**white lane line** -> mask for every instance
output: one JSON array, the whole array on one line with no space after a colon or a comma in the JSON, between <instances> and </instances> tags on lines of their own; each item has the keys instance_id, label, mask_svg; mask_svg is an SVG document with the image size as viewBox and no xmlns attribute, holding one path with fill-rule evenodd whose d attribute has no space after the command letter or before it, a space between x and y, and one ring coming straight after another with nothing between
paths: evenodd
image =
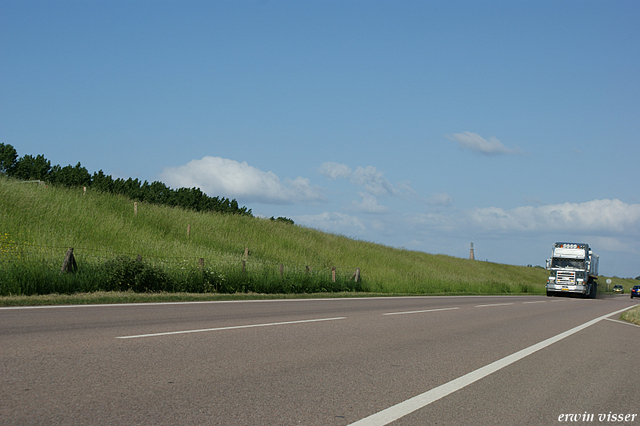
<instances>
[{"instance_id":1,"label":"white lane line","mask_svg":"<svg viewBox=\"0 0 640 426\"><path fill-rule=\"evenodd\" d=\"M546 303L546 301L545 300L542 300L538 301L533 301L527 302L523 302L523 304L529 304L542 303Z\"/></svg>"},{"instance_id":2,"label":"white lane line","mask_svg":"<svg viewBox=\"0 0 640 426\"><path fill-rule=\"evenodd\" d=\"M428 405L477 381L513 363L576 333L612 315L619 314L631 308L627 307L621 310L604 315L524 349L478 369L442 385L372 415L350 424L349 426L384 426Z\"/></svg>"},{"instance_id":3,"label":"white lane line","mask_svg":"<svg viewBox=\"0 0 640 426\"><path fill-rule=\"evenodd\" d=\"M146 334L125 336L118 336L115 338L124 339L128 339L160 336L206 332L239 329L262 327L283 325L307 323L338 320L346 319L346 317L337 317L335 318L328 318L305 320L290 321L284 322L272 323L254 324L235 326L223 327L204 329L187 330L181 331L167 332Z\"/></svg>"},{"instance_id":4,"label":"white lane line","mask_svg":"<svg viewBox=\"0 0 640 426\"><path fill-rule=\"evenodd\" d=\"M385 313L381 315L402 315L407 314L424 313L429 312L444 311L461 309L458 307L452 307L448 308L442 308L426 310L411 311L397 312Z\"/></svg>"},{"instance_id":5,"label":"white lane line","mask_svg":"<svg viewBox=\"0 0 640 426\"><path fill-rule=\"evenodd\" d=\"M617 320L609 318L606 318L606 320L613 322L614 322L631 326L636 327L640 327L640 326L635 324L624 321Z\"/></svg>"},{"instance_id":6,"label":"white lane line","mask_svg":"<svg viewBox=\"0 0 640 426\"><path fill-rule=\"evenodd\" d=\"M475 306L476 308L483 307L502 306L513 305L513 303L497 303L499 304L495 304L477 305Z\"/></svg>"}]
</instances>

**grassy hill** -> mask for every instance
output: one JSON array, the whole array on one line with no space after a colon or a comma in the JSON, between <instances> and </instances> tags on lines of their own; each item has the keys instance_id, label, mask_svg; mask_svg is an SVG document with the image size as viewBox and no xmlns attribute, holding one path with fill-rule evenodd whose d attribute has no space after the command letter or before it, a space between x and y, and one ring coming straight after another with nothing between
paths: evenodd
<instances>
[{"instance_id":1,"label":"grassy hill","mask_svg":"<svg viewBox=\"0 0 640 426\"><path fill-rule=\"evenodd\" d=\"M69 293L80 291L105 290L100 283L105 280L123 284L140 264L146 265L147 278L170 282L173 287L128 287L135 289L210 292L252 291L266 293L356 290L376 293L449 294L543 293L547 275L544 269L491 263L393 248L282 222L259 218L216 213L203 213L138 202L136 215L133 200L89 190L63 188L16 181L0 177L0 295L16 294ZM79 269L74 274L60 274L60 268L68 247L73 247ZM356 285L351 278L357 267L361 270L361 282ZM338 286L333 287L330 279L332 267L336 268ZM222 285L234 280L240 283L235 287ZM204 259L204 268L199 267L200 258ZM134 262L139 255L143 262ZM116 276L110 271L118 269Z\"/></svg>"}]
</instances>

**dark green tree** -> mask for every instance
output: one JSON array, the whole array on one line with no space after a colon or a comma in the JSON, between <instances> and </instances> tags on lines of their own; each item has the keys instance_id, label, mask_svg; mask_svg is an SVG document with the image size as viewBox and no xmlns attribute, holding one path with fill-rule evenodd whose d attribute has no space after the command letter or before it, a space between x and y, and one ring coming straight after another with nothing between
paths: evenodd
<instances>
[{"instance_id":1,"label":"dark green tree","mask_svg":"<svg viewBox=\"0 0 640 426\"><path fill-rule=\"evenodd\" d=\"M114 190L114 182L113 178L109 175L104 174L102 170L97 171L99 172L94 172L91 179L91 187L96 190L108 193L112 193Z\"/></svg>"},{"instance_id":2,"label":"dark green tree","mask_svg":"<svg viewBox=\"0 0 640 426\"><path fill-rule=\"evenodd\" d=\"M290 218L282 217L274 218L273 216L269 219L272 221L280 222L293 225L294 223L295 222L291 219Z\"/></svg>"},{"instance_id":3,"label":"dark green tree","mask_svg":"<svg viewBox=\"0 0 640 426\"><path fill-rule=\"evenodd\" d=\"M50 161L46 159L43 155L38 155L36 158L30 155L26 155L17 160L12 176L22 180L45 180L48 178L51 167Z\"/></svg>"},{"instance_id":4,"label":"dark green tree","mask_svg":"<svg viewBox=\"0 0 640 426\"><path fill-rule=\"evenodd\" d=\"M77 165L72 167L71 165L66 166L61 168L58 164L52 167L49 174L49 181L53 184L63 185L69 187L73 187L88 186L91 182L91 176L86 168L82 167L80 163L77 163Z\"/></svg>"},{"instance_id":5,"label":"dark green tree","mask_svg":"<svg viewBox=\"0 0 640 426\"><path fill-rule=\"evenodd\" d=\"M142 190L144 201L149 202L155 204L168 204L168 200L170 199L172 191L166 185L161 182L155 181L150 184L146 181L142 185Z\"/></svg>"},{"instance_id":6,"label":"dark green tree","mask_svg":"<svg viewBox=\"0 0 640 426\"><path fill-rule=\"evenodd\" d=\"M42 154L35 157L28 155L18 159L16 150L10 145L0 144L0 174L24 180L44 180L53 184L71 187L86 186L98 191L122 195L134 200L170 206L177 206L198 211L208 211L252 216L252 210L245 207L240 207L235 199L231 200L223 197L210 197L197 188L180 188L176 190L170 188L161 182L143 183L137 179L114 179L101 170L90 175L86 168L82 167L80 162L75 166L70 165L63 167L56 165L52 167L49 161ZM285 219L289 223L293 223L290 219L278 218L279 221Z\"/></svg>"},{"instance_id":7,"label":"dark green tree","mask_svg":"<svg viewBox=\"0 0 640 426\"><path fill-rule=\"evenodd\" d=\"M16 162L18 157L17 152L13 146L8 144L0 143L0 174L3 174L7 176L11 176L15 167Z\"/></svg>"}]
</instances>

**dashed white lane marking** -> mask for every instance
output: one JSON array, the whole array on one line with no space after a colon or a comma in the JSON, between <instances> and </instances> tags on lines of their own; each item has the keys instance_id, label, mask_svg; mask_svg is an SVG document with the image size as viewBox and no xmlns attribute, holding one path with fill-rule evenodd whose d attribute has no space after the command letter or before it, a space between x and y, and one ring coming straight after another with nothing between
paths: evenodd
<instances>
[{"instance_id":1,"label":"dashed white lane marking","mask_svg":"<svg viewBox=\"0 0 640 426\"><path fill-rule=\"evenodd\" d=\"M524 304L529 304L542 303L546 303L546 301L544 300L540 300L538 301L522 302Z\"/></svg>"},{"instance_id":2,"label":"dashed white lane marking","mask_svg":"<svg viewBox=\"0 0 640 426\"><path fill-rule=\"evenodd\" d=\"M502 306L513 305L513 303L500 303L496 304L492 304L478 305L474 306L477 308L481 307L485 307Z\"/></svg>"},{"instance_id":3,"label":"dashed white lane marking","mask_svg":"<svg viewBox=\"0 0 640 426\"><path fill-rule=\"evenodd\" d=\"M381 314L384 315L402 315L407 314L424 313L429 312L444 311L461 309L458 307L452 307L448 308L443 308L424 310L413 311L395 312Z\"/></svg>"},{"instance_id":4,"label":"dashed white lane marking","mask_svg":"<svg viewBox=\"0 0 640 426\"><path fill-rule=\"evenodd\" d=\"M127 339L162 336L170 335L217 331L239 329L262 327L285 325L307 323L338 320L346 319L346 317L336 317L334 318L328 318L305 320L289 321L285 322L271 323L254 324L235 326L213 328L166 332L136 335L124 336L118 336L115 338L123 339Z\"/></svg>"},{"instance_id":5,"label":"dashed white lane marking","mask_svg":"<svg viewBox=\"0 0 640 426\"><path fill-rule=\"evenodd\" d=\"M384 426L428 405L477 381L513 363L576 333L613 315L621 313L633 307L631 306L621 310L604 315L524 349L451 381L372 415L350 424L349 426Z\"/></svg>"}]
</instances>

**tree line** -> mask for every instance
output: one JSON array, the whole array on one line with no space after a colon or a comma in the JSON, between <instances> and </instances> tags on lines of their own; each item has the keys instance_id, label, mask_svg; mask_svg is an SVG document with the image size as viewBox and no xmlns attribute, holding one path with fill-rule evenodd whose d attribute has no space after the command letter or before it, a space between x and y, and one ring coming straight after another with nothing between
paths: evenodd
<instances>
[{"instance_id":1,"label":"tree line","mask_svg":"<svg viewBox=\"0 0 640 426\"><path fill-rule=\"evenodd\" d=\"M42 155L25 155L19 158L17 151L12 145L0 143L0 174L24 181L35 180L43 181L50 184L68 187L86 187L103 192L122 195L134 200L175 207L181 207L198 211L210 211L253 216L251 209L239 206L237 201L222 197L210 197L202 192L199 188L180 188L175 190L158 181L150 183L131 178L125 179L119 178L115 179L101 170L92 174L79 162L74 166L69 165L64 167L57 165L51 166L51 162Z\"/></svg>"}]
</instances>

